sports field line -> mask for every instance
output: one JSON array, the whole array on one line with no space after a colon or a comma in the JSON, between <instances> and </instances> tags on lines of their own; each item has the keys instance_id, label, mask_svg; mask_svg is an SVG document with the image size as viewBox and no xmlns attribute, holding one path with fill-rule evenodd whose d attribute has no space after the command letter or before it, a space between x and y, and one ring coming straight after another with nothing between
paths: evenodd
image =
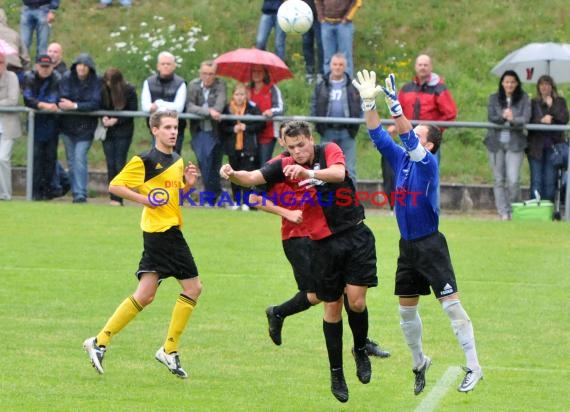
<instances>
[{"instance_id":1,"label":"sports field line","mask_svg":"<svg viewBox=\"0 0 570 412\"><path fill-rule=\"evenodd\" d=\"M415 412L428 412L433 411L436 409L439 402L445 395L449 388L453 385L457 378L461 373L461 368L455 366L453 367L449 367L443 375L423 399L422 401L415 410Z\"/></svg>"}]
</instances>

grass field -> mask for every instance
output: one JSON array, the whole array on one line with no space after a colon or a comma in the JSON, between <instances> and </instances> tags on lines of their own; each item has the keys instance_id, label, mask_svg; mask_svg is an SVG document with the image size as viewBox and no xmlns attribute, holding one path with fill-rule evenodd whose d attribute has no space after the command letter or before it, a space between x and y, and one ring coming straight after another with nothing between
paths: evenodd
<instances>
[{"instance_id":1,"label":"grass field","mask_svg":"<svg viewBox=\"0 0 570 412\"><path fill-rule=\"evenodd\" d=\"M399 327L397 300L392 294L398 235L394 218L383 214L369 214L367 222L376 234L381 286L369 291L370 335L393 353L388 360L373 359L373 378L369 385L361 385L355 377L349 329L345 322L345 369L351 397L347 404L339 404L330 393L326 353L322 331L322 307L315 308L286 320L282 347L273 346L266 334L265 306L283 301L294 293L294 279L280 247L278 218L265 214L186 208L184 231L199 265L204 291L182 340L181 359L190 374L189 380L178 380L153 358L157 348L162 345L170 313L179 289L172 278L161 285L155 302L113 340L105 360L105 376L95 374L80 346L84 339L97 333L117 305L136 288L134 273L142 250L138 207L110 208L102 204L32 203L16 201L0 203L2 286L0 290L0 340L3 350L0 359L0 409L4 411L327 411L405 411L412 410L465 411L562 411L568 408L570 330L568 326L570 283L568 276L570 241L567 223L503 222L475 217L444 216L441 227L448 238L464 306L472 318L485 377L472 394L459 394L455 389L462 376L457 368L465 362L447 319L432 297L422 299L421 310L425 330L424 348L433 361L424 395L413 396L410 356Z\"/></svg>"}]
</instances>

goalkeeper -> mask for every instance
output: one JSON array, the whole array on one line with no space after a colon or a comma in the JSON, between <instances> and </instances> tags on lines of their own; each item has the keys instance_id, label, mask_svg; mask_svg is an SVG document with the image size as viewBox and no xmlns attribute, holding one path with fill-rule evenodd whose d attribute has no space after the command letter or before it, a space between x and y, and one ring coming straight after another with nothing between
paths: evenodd
<instances>
[{"instance_id":1,"label":"goalkeeper","mask_svg":"<svg viewBox=\"0 0 570 412\"><path fill-rule=\"evenodd\" d=\"M439 169L435 156L441 141L441 133L436 126L421 124L414 128L402 112L395 88L395 78L393 74L386 78L385 87L377 86L375 73L362 70L353 81L354 86L359 90L369 135L379 152L388 160L396 175L396 191L404 195L404 201L395 205L395 213L401 236L395 283L395 293L399 298L400 325L413 357L413 372L415 376L414 391L416 396L425 388L425 375L432 361L422 351L422 322L418 311L419 295L430 295L430 286L451 321L452 328L465 354L466 360L465 377L457 389L461 392L470 392L484 376L477 355L473 327L470 319L460 303L456 281L445 237L438 231L437 192L439 181ZM380 118L376 110L375 98L379 93L384 96L399 135L404 147L397 145L382 127Z\"/></svg>"}]
</instances>

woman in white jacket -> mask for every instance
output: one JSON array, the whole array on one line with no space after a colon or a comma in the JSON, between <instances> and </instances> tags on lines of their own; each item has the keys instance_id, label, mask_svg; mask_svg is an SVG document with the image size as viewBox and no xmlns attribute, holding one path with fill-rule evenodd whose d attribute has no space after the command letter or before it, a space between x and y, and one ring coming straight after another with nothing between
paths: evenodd
<instances>
[{"instance_id":1,"label":"woman in white jacket","mask_svg":"<svg viewBox=\"0 0 570 412\"><path fill-rule=\"evenodd\" d=\"M11 171L11 158L14 139L22 136L19 115L18 113L0 112L0 200L11 200L12 196ZM6 56L0 53L0 108L7 107L17 106L20 93L19 81L16 74L6 69Z\"/></svg>"}]
</instances>

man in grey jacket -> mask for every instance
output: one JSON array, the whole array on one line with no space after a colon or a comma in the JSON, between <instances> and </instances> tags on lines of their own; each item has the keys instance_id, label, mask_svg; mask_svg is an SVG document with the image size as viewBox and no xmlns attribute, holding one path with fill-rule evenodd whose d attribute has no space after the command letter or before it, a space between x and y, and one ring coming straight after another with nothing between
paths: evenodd
<instances>
[{"instance_id":1,"label":"man in grey jacket","mask_svg":"<svg viewBox=\"0 0 570 412\"><path fill-rule=\"evenodd\" d=\"M199 77L191 81L188 86L188 95L186 109L188 113L204 116L204 119L190 119L190 130L192 138L191 145L197 157L205 192L209 194L211 199L210 203L213 207L222 193L220 178L218 172L221 166L223 150L220 138L220 124L221 114L226 103L227 95L227 87L224 81L216 77L216 65L212 60L201 62L199 73Z\"/></svg>"}]
</instances>

